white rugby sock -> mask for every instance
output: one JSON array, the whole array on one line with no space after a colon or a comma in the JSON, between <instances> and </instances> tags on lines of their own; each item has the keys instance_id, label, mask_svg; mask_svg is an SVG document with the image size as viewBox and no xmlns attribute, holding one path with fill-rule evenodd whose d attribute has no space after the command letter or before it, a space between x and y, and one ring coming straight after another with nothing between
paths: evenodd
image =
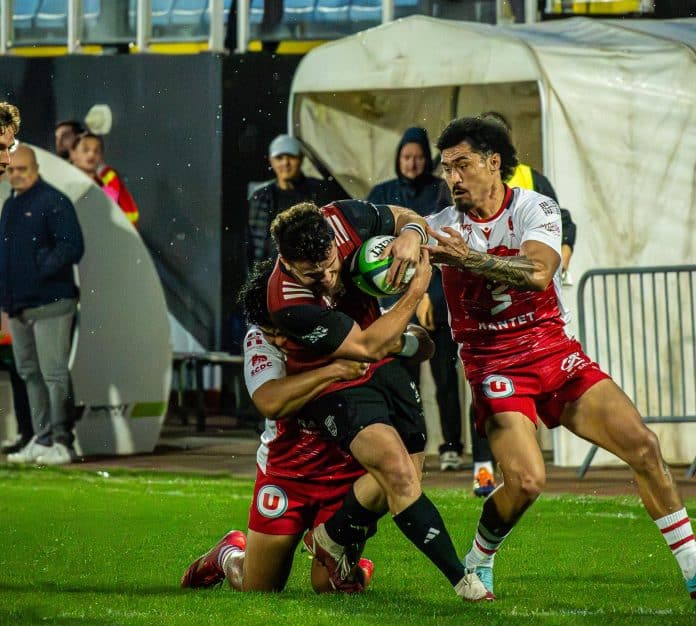
<instances>
[{"instance_id":1,"label":"white rugby sock","mask_svg":"<svg viewBox=\"0 0 696 626\"><path fill-rule=\"evenodd\" d=\"M656 520L655 521L669 547L677 561L686 580L689 580L696 575L696 543L691 523L685 508Z\"/></svg>"},{"instance_id":2,"label":"white rugby sock","mask_svg":"<svg viewBox=\"0 0 696 626\"><path fill-rule=\"evenodd\" d=\"M240 550L237 546L230 545L222 549L218 557L218 562L231 586L238 591L242 591L243 567L245 555L245 551Z\"/></svg>"}]
</instances>

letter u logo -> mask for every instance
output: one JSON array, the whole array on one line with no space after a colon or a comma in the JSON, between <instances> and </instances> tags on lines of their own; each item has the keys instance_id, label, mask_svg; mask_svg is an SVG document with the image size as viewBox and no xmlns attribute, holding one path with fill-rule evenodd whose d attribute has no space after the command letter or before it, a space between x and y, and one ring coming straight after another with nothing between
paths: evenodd
<instances>
[{"instance_id":1,"label":"letter u logo","mask_svg":"<svg viewBox=\"0 0 696 626\"><path fill-rule=\"evenodd\" d=\"M266 485L259 490L256 500L256 505L259 512L265 517L273 519L282 516L288 508L288 497L283 489L274 485Z\"/></svg>"}]
</instances>

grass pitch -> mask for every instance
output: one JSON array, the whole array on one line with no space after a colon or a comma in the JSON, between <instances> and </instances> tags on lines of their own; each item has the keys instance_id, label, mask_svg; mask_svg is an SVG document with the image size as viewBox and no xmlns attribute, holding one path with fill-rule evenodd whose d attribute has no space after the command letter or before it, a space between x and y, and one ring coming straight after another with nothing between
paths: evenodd
<instances>
[{"instance_id":1,"label":"grass pitch","mask_svg":"<svg viewBox=\"0 0 696 626\"><path fill-rule=\"evenodd\" d=\"M542 497L527 514L496 559L496 602L469 606L459 601L442 575L400 535L394 524L385 518L365 551L377 566L370 591L360 596L316 596L309 585L309 557L299 552L287 589L282 594L239 594L227 588L194 591L179 589L179 580L187 565L230 528L245 529L253 483L234 479L131 473L91 473L77 470L0 468L0 624L15 625L43 624L166 625L216 624L289 626L503 624L533 623L564 624L696 624L696 604L687 597L678 568L655 526L642 509L637 498ZM429 490L445 519L461 554L468 549L482 503L463 490ZM686 503L695 512L696 499Z\"/></svg>"}]
</instances>

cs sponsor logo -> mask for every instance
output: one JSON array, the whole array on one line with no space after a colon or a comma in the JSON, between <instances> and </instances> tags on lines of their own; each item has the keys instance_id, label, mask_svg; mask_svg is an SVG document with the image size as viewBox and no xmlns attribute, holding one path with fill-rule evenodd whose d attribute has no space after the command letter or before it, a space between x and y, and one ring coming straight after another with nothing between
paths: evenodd
<instances>
[{"instance_id":1,"label":"cs sponsor logo","mask_svg":"<svg viewBox=\"0 0 696 626\"><path fill-rule=\"evenodd\" d=\"M484 379L483 383L482 383L484 395L490 398L503 398L508 397L514 394L514 386L512 381L506 377L498 375L490 375Z\"/></svg>"},{"instance_id":2,"label":"cs sponsor logo","mask_svg":"<svg viewBox=\"0 0 696 626\"><path fill-rule=\"evenodd\" d=\"M324 419L324 424L326 428L332 437L337 437L338 431L335 421L335 416L329 415Z\"/></svg>"},{"instance_id":3,"label":"cs sponsor logo","mask_svg":"<svg viewBox=\"0 0 696 626\"><path fill-rule=\"evenodd\" d=\"M272 519L282 516L286 511L288 507L288 497L282 488L274 485L266 485L260 489L257 495L256 504L258 511L265 517Z\"/></svg>"}]
</instances>

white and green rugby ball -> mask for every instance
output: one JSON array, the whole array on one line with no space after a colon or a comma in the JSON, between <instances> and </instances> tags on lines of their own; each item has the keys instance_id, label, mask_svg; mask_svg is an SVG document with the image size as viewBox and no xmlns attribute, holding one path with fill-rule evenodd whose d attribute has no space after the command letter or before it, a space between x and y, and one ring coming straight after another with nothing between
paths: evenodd
<instances>
[{"instance_id":1,"label":"white and green rugby ball","mask_svg":"<svg viewBox=\"0 0 696 626\"><path fill-rule=\"evenodd\" d=\"M386 246L396 238L392 236L375 236L365 241L353 256L351 263L350 270L352 280L363 292L376 297L383 297L403 293L415 272L415 268L409 268L406 274L404 283L398 287L393 287L387 284L386 275L393 262L393 257L389 256L383 259L379 258Z\"/></svg>"}]
</instances>

